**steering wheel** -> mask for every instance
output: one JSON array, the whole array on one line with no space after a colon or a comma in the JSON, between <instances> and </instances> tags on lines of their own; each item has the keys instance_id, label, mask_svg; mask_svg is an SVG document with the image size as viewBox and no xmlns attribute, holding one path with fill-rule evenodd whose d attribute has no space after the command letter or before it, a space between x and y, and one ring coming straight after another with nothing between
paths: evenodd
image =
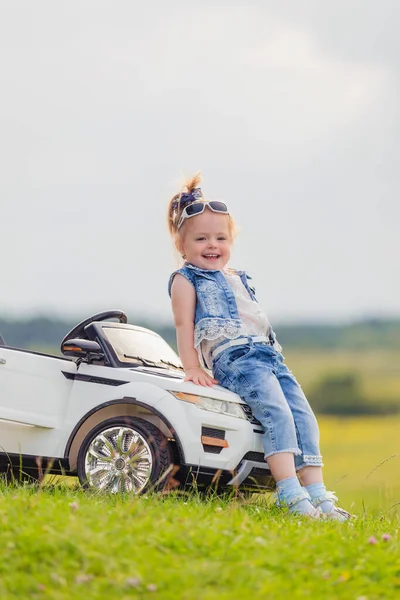
<instances>
[{"instance_id":1,"label":"steering wheel","mask_svg":"<svg viewBox=\"0 0 400 600\"><path fill-rule=\"evenodd\" d=\"M119 310L108 310L96 314L82 321L66 334L61 343L61 349L67 340L75 338L87 339L85 332L86 327L93 322L105 321L114 318L118 318L120 323L127 323L127 315L123 311Z\"/></svg>"}]
</instances>

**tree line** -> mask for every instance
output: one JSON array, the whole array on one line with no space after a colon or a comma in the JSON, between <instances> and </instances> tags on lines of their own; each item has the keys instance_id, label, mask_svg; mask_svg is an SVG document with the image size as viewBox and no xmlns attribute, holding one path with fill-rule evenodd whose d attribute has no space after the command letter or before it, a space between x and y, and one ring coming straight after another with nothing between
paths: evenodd
<instances>
[{"instance_id":1,"label":"tree line","mask_svg":"<svg viewBox=\"0 0 400 600\"><path fill-rule=\"evenodd\" d=\"M370 347L400 350L400 319L369 319L345 324L335 324L329 323L309 324L305 323L276 325L275 330L280 343L286 348L299 349L334 349L363 350ZM76 321L37 316L24 319L15 320L0 318L0 332L7 345L19 348L56 350L65 334L75 325ZM167 340L175 348L175 331L172 324L162 324L155 322L145 321L138 318L130 322L154 330Z\"/></svg>"}]
</instances>

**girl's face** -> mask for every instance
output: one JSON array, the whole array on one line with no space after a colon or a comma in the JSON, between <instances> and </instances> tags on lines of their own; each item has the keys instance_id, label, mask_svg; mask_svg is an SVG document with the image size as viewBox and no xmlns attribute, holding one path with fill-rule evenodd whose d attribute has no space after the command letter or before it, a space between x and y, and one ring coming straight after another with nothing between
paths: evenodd
<instances>
[{"instance_id":1,"label":"girl's face","mask_svg":"<svg viewBox=\"0 0 400 600\"><path fill-rule=\"evenodd\" d=\"M187 219L182 226L182 236L179 249L185 257L187 261L202 269L209 269L220 270L224 268L228 262L230 257L230 251L232 242L229 227L228 216L215 213L206 208L202 214Z\"/></svg>"}]
</instances>

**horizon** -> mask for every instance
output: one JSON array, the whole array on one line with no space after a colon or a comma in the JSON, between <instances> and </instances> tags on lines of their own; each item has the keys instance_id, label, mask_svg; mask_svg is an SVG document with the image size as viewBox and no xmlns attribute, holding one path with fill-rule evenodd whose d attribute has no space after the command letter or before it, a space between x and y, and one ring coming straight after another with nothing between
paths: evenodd
<instances>
[{"instance_id":1,"label":"horizon","mask_svg":"<svg viewBox=\"0 0 400 600\"><path fill-rule=\"evenodd\" d=\"M357 316L338 319L299 319L277 320L271 325L274 327L286 326L288 327L305 326L343 327L361 324L400 323L400 315L377 315L371 315ZM50 313L38 311L34 313L25 313L18 315L10 313L4 314L0 314L0 320L9 323L19 323L45 319L56 322L79 322L85 318L91 316L90 314L80 315L70 313L64 316L54 312ZM136 321L165 327L169 326L174 327L172 312L170 320L161 318L148 314L141 317L135 315L134 311L124 311L128 317L128 322L132 324Z\"/></svg>"}]
</instances>

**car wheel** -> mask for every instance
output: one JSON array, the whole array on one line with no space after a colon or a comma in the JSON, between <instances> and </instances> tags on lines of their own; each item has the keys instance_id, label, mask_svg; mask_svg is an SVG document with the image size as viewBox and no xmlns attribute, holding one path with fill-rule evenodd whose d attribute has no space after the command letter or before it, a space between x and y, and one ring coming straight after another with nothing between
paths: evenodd
<instances>
[{"instance_id":1,"label":"car wheel","mask_svg":"<svg viewBox=\"0 0 400 600\"><path fill-rule=\"evenodd\" d=\"M163 477L173 461L168 439L152 424L142 419L125 416L109 419L104 421L91 430L84 440L78 454L77 461L77 472L80 482L84 487L112 493L123 492L139 494L150 489L160 490L166 485L168 477Z\"/></svg>"}]
</instances>

